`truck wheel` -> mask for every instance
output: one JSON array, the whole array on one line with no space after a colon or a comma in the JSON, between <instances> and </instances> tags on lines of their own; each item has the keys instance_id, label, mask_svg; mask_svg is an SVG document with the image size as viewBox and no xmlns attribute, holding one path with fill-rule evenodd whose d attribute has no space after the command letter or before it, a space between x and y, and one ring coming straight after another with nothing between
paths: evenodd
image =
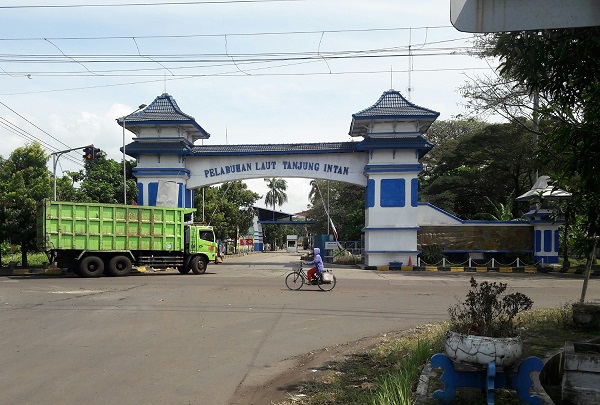
<instances>
[{"instance_id":1,"label":"truck wheel","mask_svg":"<svg viewBox=\"0 0 600 405\"><path fill-rule=\"evenodd\" d=\"M132 262L127 256L119 255L111 258L108 268L108 274L115 277L122 276L127 276L131 272L132 266Z\"/></svg>"},{"instance_id":2,"label":"truck wheel","mask_svg":"<svg viewBox=\"0 0 600 405\"><path fill-rule=\"evenodd\" d=\"M191 269L194 274L203 274L206 272L207 264L207 260L199 256L195 256L192 260L190 265Z\"/></svg>"},{"instance_id":3,"label":"truck wheel","mask_svg":"<svg viewBox=\"0 0 600 405\"><path fill-rule=\"evenodd\" d=\"M183 274L187 274L189 273L191 269L189 267L183 266L178 266L177 268L180 273Z\"/></svg>"},{"instance_id":4,"label":"truck wheel","mask_svg":"<svg viewBox=\"0 0 600 405\"><path fill-rule=\"evenodd\" d=\"M94 277L100 277L104 270L104 263L99 257L95 256L86 256L80 263L79 271L78 275L89 278Z\"/></svg>"}]
</instances>

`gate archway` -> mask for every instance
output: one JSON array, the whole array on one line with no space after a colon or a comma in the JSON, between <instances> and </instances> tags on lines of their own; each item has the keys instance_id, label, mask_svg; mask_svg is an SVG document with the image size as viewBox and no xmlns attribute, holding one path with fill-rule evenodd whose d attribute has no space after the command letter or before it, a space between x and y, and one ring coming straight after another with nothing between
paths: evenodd
<instances>
[{"instance_id":1,"label":"gate archway","mask_svg":"<svg viewBox=\"0 0 600 405\"><path fill-rule=\"evenodd\" d=\"M196 140L207 139L211 136L190 116L181 111L172 96L165 93L158 97L147 107L131 115L117 119L117 123L136 135L131 143L124 148L127 154L137 159L137 167L133 170L138 182L138 205L152 205L168 200L172 206L189 207L193 206L193 189L235 180L277 177L296 177L346 182L366 187L365 216L365 249L366 265L371 266L416 262L418 219L418 173L423 169L419 161L433 146L422 136L440 113L410 103L398 91L390 90L383 93L376 103L352 116L349 135L359 140L355 142L341 142L245 145L195 145ZM159 187L168 183L173 187Z\"/></svg>"}]
</instances>

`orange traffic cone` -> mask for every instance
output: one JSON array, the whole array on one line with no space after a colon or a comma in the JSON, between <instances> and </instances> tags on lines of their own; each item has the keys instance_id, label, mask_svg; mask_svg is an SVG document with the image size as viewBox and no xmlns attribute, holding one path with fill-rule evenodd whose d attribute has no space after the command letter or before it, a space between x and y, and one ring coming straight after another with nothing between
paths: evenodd
<instances>
[{"instance_id":1,"label":"orange traffic cone","mask_svg":"<svg viewBox=\"0 0 600 405\"><path fill-rule=\"evenodd\" d=\"M410 256L409 255L408 266L412 266L412 257Z\"/></svg>"}]
</instances>

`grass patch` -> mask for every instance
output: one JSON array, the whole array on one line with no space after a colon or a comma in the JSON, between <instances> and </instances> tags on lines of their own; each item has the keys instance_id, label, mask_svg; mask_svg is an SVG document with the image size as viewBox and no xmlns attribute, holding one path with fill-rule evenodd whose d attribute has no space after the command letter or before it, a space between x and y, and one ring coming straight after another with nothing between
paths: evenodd
<instances>
[{"instance_id":1,"label":"grass patch","mask_svg":"<svg viewBox=\"0 0 600 405\"><path fill-rule=\"evenodd\" d=\"M334 403L364 405L413 405L415 400L415 391L423 366L427 364L432 355L443 351L444 333L449 324L444 323L433 325L425 325L408 332L401 338L390 340L385 340L369 351L352 355L344 361L330 366L329 372L318 382L308 382L300 384L299 391L304 396L295 396L279 405L313 405ZM532 310L521 313L515 318L515 323L523 339L525 356L536 356L542 358L563 348L565 340L578 341L588 341L598 337L598 331L588 331L575 328L572 322L571 304L565 304L561 308ZM486 404L485 396L478 389L459 389L453 403L468 405ZM496 390L495 403L499 405L521 404L514 390ZM444 387L438 378L430 380L427 404L438 405L431 395L435 390ZM560 390L555 387L545 387L546 391L556 403L560 403Z\"/></svg>"},{"instance_id":2,"label":"grass patch","mask_svg":"<svg viewBox=\"0 0 600 405\"><path fill-rule=\"evenodd\" d=\"M44 263L48 262L48 258L45 253L38 252L36 253L27 253L28 266L33 267L42 267ZM8 266L9 262L16 262L17 266L22 266L21 254L19 250L18 252L6 254L2 254L1 262L2 266Z\"/></svg>"}]
</instances>

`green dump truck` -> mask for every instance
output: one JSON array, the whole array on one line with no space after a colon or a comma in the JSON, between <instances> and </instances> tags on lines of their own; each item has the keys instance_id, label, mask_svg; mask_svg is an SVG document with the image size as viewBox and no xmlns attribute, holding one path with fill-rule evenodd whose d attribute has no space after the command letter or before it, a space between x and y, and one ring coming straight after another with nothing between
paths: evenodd
<instances>
[{"instance_id":1,"label":"green dump truck","mask_svg":"<svg viewBox=\"0 0 600 405\"><path fill-rule=\"evenodd\" d=\"M61 202L44 200L38 205L37 220L37 237L38 247L46 252L51 263L55 261L58 267L68 269L82 277L98 277L104 274L112 276L127 276L131 271L133 266L146 266L156 268L177 268L182 275L188 273L205 274L208 262L221 262L212 226L195 225L190 222L195 209L129 205L89 203Z\"/></svg>"}]
</instances>

